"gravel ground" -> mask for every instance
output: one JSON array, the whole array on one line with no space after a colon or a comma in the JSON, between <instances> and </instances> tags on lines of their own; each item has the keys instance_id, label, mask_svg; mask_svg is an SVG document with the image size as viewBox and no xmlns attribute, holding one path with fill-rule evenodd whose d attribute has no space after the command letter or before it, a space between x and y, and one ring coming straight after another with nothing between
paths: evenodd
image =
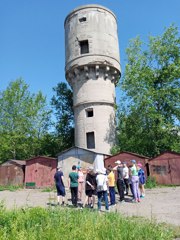
<instances>
[{"instance_id":1,"label":"gravel ground","mask_svg":"<svg viewBox=\"0 0 180 240\"><path fill-rule=\"evenodd\" d=\"M161 188L157 188L149 190L146 190L146 197L139 203L130 203L130 197L126 197L126 202L122 203L118 202L119 198L117 194L116 197L117 205L110 209L110 211L116 211L121 213L127 216L141 216L147 218L151 220L155 220L158 222L163 222L175 225L180 227L180 187L165 187ZM34 189L25 189L21 190L18 190L14 192L8 191L0 191L0 201L3 201L5 205L8 209L16 207L16 208L21 207L27 207L25 206L32 207L39 206L46 207L50 205L55 207L56 203L56 192L42 192L42 190ZM67 198L71 197L68 190L67 192Z\"/></svg>"}]
</instances>

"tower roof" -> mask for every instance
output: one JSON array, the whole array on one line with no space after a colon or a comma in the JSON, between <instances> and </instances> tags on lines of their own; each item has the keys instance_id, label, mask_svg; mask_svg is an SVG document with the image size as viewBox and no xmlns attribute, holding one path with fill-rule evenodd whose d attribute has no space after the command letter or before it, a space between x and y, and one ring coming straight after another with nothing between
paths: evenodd
<instances>
[{"instance_id":1,"label":"tower roof","mask_svg":"<svg viewBox=\"0 0 180 240\"><path fill-rule=\"evenodd\" d=\"M65 19L64 24L64 26L66 22L70 15L71 15L80 10L88 8L96 8L101 9L107 11L111 14L113 15L117 22L116 16L111 10L101 5L95 4L89 4L87 5L83 5L78 7L74 9L69 13Z\"/></svg>"}]
</instances>

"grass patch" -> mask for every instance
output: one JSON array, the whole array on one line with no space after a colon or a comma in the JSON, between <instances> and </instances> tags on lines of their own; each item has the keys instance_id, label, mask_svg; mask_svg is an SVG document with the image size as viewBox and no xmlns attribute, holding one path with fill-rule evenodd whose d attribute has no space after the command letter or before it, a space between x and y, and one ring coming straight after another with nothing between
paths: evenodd
<instances>
[{"instance_id":1,"label":"grass patch","mask_svg":"<svg viewBox=\"0 0 180 240\"><path fill-rule=\"evenodd\" d=\"M2 205L0 205L0 240L41 240L60 240L58 239L69 240L73 239L80 240L112 240L116 239L121 240L137 240L146 239L151 240L171 239L175 236L173 230L169 227L142 219L126 218L117 213L99 213L96 211L91 211L87 209L81 210L65 208L66 209L56 208L49 208L47 209L38 207L34 208L27 208L8 210Z\"/></svg>"},{"instance_id":2,"label":"grass patch","mask_svg":"<svg viewBox=\"0 0 180 240\"><path fill-rule=\"evenodd\" d=\"M47 187L45 188L44 188L40 191L45 192L56 192L56 188L54 187Z\"/></svg>"},{"instance_id":3,"label":"grass patch","mask_svg":"<svg viewBox=\"0 0 180 240\"><path fill-rule=\"evenodd\" d=\"M0 185L0 191L6 191L4 190L15 191L23 188L23 186L7 185L5 186Z\"/></svg>"},{"instance_id":4,"label":"grass patch","mask_svg":"<svg viewBox=\"0 0 180 240\"><path fill-rule=\"evenodd\" d=\"M145 188L150 189L157 187L156 179L154 177L148 176L146 181Z\"/></svg>"}]
</instances>

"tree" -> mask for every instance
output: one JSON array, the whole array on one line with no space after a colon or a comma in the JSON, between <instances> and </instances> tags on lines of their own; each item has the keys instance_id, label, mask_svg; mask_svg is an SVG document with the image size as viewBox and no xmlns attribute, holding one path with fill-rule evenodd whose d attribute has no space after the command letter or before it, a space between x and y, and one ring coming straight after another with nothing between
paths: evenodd
<instances>
[{"instance_id":1,"label":"tree","mask_svg":"<svg viewBox=\"0 0 180 240\"><path fill-rule=\"evenodd\" d=\"M169 150L180 151L180 66L180 39L177 28L173 25L166 29L162 36L150 37L148 45L145 47L139 37L138 37L131 41L129 46L127 49L127 62L123 79L121 85L122 90L125 96L121 101L122 105L119 109L118 122L117 144L113 151L123 150L132 151L149 156L154 156L165 150Z\"/></svg>"},{"instance_id":2,"label":"tree","mask_svg":"<svg viewBox=\"0 0 180 240\"><path fill-rule=\"evenodd\" d=\"M50 113L46 106L46 100L43 96L41 92L36 94L31 94L28 89L28 85L21 79L17 79L16 81L11 81L6 90L0 92L0 161L4 161L11 158L16 159L22 159L30 157L34 155L38 154L40 145L40 140L43 135L47 130L49 125Z\"/></svg>"},{"instance_id":3,"label":"tree","mask_svg":"<svg viewBox=\"0 0 180 240\"><path fill-rule=\"evenodd\" d=\"M72 90L68 88L67 84L62 82L63 83L59 83L56 87L53 88L55 94L52 99L51 103L54 109L56 118L55 128L56 130L55 134L57 147L59 151L62 151L74 145L74 124L73 103L73 95Z\"/></svg>"}]
</instances>

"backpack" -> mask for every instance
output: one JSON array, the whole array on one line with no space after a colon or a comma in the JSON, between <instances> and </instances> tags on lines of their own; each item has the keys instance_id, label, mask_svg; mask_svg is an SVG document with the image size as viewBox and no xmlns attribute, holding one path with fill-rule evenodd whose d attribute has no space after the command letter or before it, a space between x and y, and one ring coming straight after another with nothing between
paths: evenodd
<instances>
[{"instance_id":1,"label":"backpack","mask_svg":"<svg viewBox=\"0 0 180 240\"><path fill-rule=\"evenodd\" d=\"M140 169L138 172L139 180L140 184L145 184L146 180L144 170Z\"/></svg>"}]
</instances>

